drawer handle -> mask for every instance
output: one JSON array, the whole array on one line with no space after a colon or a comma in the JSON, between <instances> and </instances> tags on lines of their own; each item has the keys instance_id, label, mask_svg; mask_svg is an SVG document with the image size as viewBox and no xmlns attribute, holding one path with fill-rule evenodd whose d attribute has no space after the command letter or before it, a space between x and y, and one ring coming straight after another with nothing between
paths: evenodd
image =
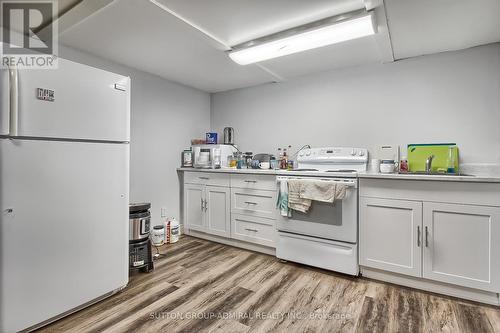
<instances>
[{"instance_id":1,"label":"drawer handle","mask_svg":"<svg viewBox=\"0 0 500 333\"><path fill-rule=\"evenodd\" d=\"M243 203L250 205L256 205L259 203L246 201Z\"/></svg>"},{"instance_id":2,"label":"drawer handle","mask_svg":"<svg viewBox=\"0 0 500 333\"><path fill-rule=\"evenodd\" d=\"M258 181L254 180L246 180L243 182L250 183L255 183Z\"/></svg>"},{"instance_id":3,"label":"drawer handle","mask_svg":"<svg viewBox=\"0 0 500 333\"><path fill-rule=\"evenodd\" d=\"M200 179L204 180L208 180L211 178L207 177L197 177Z\"/></svg>"},{"instance_id":4,"label":"drawer handle","mask_svg":"<svg viewBox=\"0 0 500 333\"><path fill-rule=\"evenodd\" d=\"M245 230L254 232L258 232L258 230L257 229L245 228Z\"/></svg>"}]
</instances>

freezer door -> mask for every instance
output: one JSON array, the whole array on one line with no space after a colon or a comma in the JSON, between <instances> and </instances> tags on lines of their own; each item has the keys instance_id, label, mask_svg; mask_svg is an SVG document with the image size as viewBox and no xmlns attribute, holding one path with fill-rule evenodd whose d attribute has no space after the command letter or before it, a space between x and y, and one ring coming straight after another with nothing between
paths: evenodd
<instances>
[{"instance_id":1,"label":"freezer door","mask_svg":"<svg viewBox=\"0 0 500 333\"><path fill-rule=\"evenodd\" d=\"M17 135L25 137L42 137L97 140L118 141L129 141L130 123L130 78L63 59L59 59L59 69L47 70L19 70L18 75L19 86L18 95L19 102Z\"/></svg>"},{"instance_id":2,"label":"freezer door","mask_svg":"<svg viewBox=\"0 0 500 333\"><path fill-rule=\"evenodd\" d=\"M16 140L0 139L0 291L0 332L12 332L21 330L49 319L126 285L128 281L128 230L129 144Z\"/></svg>"}]
</instances>

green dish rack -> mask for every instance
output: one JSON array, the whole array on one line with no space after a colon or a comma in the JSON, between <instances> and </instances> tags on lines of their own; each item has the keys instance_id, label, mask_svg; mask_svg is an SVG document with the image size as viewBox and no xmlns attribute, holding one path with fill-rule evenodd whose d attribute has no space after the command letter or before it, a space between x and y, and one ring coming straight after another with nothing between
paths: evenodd
<instances>
[{"instance_id":1,"label":"green dish rack","mask_svg":"<svg viewBox=\"0 0 500 333\"><path fill-rule=\"evenodd\" d=\"M418 172L425 171L425 166L427 158L431 155L434 155L431 170L433 172L446 172L448 164L449 153L450 145L452 148L454 159L455 174L459 172L459 165L458 146L454 143L439 143L437 144L410 144L407 146L408 162L410 172Z\"/></svg>"}]
</instances>

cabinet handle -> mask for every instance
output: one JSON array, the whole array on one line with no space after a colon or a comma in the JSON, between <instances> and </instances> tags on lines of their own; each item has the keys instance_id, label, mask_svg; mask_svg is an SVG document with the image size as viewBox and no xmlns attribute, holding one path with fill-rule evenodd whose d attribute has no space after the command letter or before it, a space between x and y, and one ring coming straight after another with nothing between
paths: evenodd
<instances>
[{"instance_id":1,"label":"cabinet handle","mask_svg":"<svg viewBox=\"0 0 500 333\"><path fill-rule=\"evenodd\" d=\"M211 178L207 177L197 177L200 179L204 180L208 180Z\"/></svg>"},{"instance_id":2,"label":"cabinet handle","mask_svg":"<svg viewBox=\"0 0 500 333\"><path fill-rule=\"evenodd\" d=\"M243 203L250 205L256 205L259 203L246 201Z\"/></svg>"},{"instance_id":3,"label":"cabinet handle","mask_svg":"<svg viewBox=\"0 0 500 333\"><path fill-rule=\"evenodd\" d=\"M428 228L426 225L425 230L425 246L428 247L429 243L428 244L428 239L429 231L428 233Z\"/></svg>"},{"instance_id":4,"label":"cabinet handle","mask_svg":"<svg viewBox=\"0 0 500 333\"><path fill-rule=\"evenodd\" d=\"M246 180L243 182L250 183L255 183L258 181L254 180Z\"/></svg>"},{"instance_id":5,"label":"cabinet handle","mask_svg":"<svg viewBox=\"0 0 500 333\"><path fill-rule=\"evenodd\" d=\"M258 232L258 230L256 229L245 228L245 230L254 232Z\"/></svg>"},{"instance_id":6,"label":"cabinet handle","mask_svg":"<svg viewBox=\"0 0 500 333\"><path fill-rule=\"evenodd\" d=\"M201 199L201 209L203 212L204 206L204 201L201 197L200 201Z\"/></svg>"},{"instance_id":7,"label":"cabinet handle","mask_svg":"<svg viewBox=\"0 0 500 333\"><path fill-rule=\"evenodd\" d=\"M420 247L421 245L421 233L420 226L417 226L417 246Z\"/></svg>"},{"instance_id":8,"label":"cabinet handle","mask_svg":"<svg viewBox=\"0 0 500 333\"><path fill-rule=\"evenodd\" d=\"M207 210L208 203L207 200L204 201L205 205L205 213Z\"/></svg>"}]
</instances>

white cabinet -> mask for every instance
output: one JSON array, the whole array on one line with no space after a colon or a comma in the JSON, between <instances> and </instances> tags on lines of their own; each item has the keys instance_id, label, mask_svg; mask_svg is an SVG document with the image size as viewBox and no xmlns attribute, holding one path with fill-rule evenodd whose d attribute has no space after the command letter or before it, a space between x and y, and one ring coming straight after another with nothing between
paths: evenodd
<instances>
[{"instance_id":1,"label":"white cabinet","mask_svg":"<svg viewBox=\"0 0 500 333\"><path fill-rule=\"evenodd\" d=\"M360 198L360 264L365 266L418 277L421 275L421 238L422 202L373 198Z\"/></svg>"},{"instance_id":2,"label":"white cabinet","mask_svg":"<svg viewBox=\"0 0 500 333\"><path fill-rule=\"evenodd\" d=\"M199 231L205 231L204 218L204 209L205 185L185 184L184 189L184 218L186 222L186 226L187 228Z\"/></svg>"},{"instance_id":3,"label":"white cabinet","mask_svg":"<svg viewBox=\"0 0 500 333\"><path fill-rule=\"evenodd\" d=\"M205 191L205 223L207 232L213 234L226 237L230 237L230 190L229 188L213 186L206 186Z\"/></svg>"},{"instance_id":4,"label":"white cabinet","mask_svg":"<svg viewBox=\"0 0 500 333\"><path fill-rule=\"evenodd\" d=\"M183 222L188 235L192 231L198 232L196 236L209 238L213 235L231 239L231 245L237 245L241 243L250 243L271 248L275 248L276 238L276 184L275 177L271 175L234 174L204 171L194 171L192 172L184 172L183 191ZM217 239L223 243L222 238ZM243 242L232 242L234 240Z\"/></svg>"},{"instance_id":5,"label":"white cabinet","mask_svg":"<svg viewBox=\"0 0 500 333\"><path fill-rule=\"evenodd\" d=\"M199 184L184 184L184 219L186 228L192 230L199 231L219 236L230 237L230 189L227 187L214 186Z\"/></svg>"},{"instance_id":6,"label":"white cabinet","mask_svg":"<svg viewBox=\"0 0 500 333\"><path fill-rule=\"evenodd\" d=\"M500 208L481 206L423 202L423 211L424 243L423 277L434 280L490 291L500 291Z\"/></svg>"},{"instance_id":7,"label":"white cabinet","mask_svg":"<svg viewBox=\"0 0 500 333\"><path fill-rule=\"evenodd\" d=\"M456 189L458 185L454 183L444 183L405 181L387 183L386 181L362 180L360 186L359 226L360 230L360 265L366 268L369 273L374 269L388 274L395 273L418 278L429 283L433 281L461 287L476 289L485 292L500 293L500 211L500 207L492 205L490 192L493 188L491 184L468 184L459 195L449 189ZM500 193L500 184L495 188ZM467 204L463 202L471 202L475 204Z\"/></svg>"}]
</instances>

